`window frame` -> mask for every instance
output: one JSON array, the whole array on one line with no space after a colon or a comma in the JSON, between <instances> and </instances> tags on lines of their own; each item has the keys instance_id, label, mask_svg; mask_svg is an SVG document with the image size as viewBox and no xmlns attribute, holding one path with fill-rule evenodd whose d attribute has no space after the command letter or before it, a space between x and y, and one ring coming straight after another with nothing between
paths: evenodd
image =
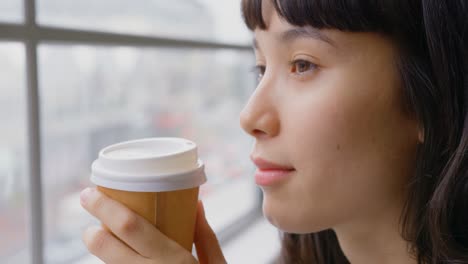
<instances>
[{"instance_id":1,"label":"window frame","mask_svg":"<svg viewBox=\"0 0 468 264\"><path fill-rule=\"evenodd\" d=\"M29 195L28 199L29 221L28 226L30 255L32 264L45 264L44 254L45 246L44 236L43 197L41 167L41 133L38 73L38 57L37 53L38 47L41 43L80 44L95 46L163 47L170 48L211 49L209 50L224 49L243 51L252 51L251 45L241 45L208 41L201 41L182 39L113 33L103 31L81 30L39 25L36 19L36 0L23 0L23 20L19 23L0 22L0 42L6 42L10 41L22 43L25 49L26 71L27 139L27 162L28 166L27 173ZM262 194L258 192L254 208L244 216L240 217L235 223L219 233L218 238L221 244L226 243L243 229L259 218L260 214Z\"/></svg>"}]
</instances>

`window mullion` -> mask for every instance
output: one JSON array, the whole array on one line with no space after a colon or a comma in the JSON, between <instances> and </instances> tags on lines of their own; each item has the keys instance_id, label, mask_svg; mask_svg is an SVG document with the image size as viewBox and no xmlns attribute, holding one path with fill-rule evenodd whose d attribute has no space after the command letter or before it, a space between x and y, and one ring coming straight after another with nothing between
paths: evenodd
<instances>
[{"instance_id":1,"label":"window mullion","mask_svg":"<svg viewBox=\"0 0 468 264\"><path fill-rule=\"evenodd\" d=\"M40 113L38 89L37 49L38 42L35 38L36 34L25 34L26 63L27 85L27 114L28 148L28 169L29 183L30 233L29 231L30 238L31 258L32 264L44 264L43 209L43 204L41 172L41 158L40 135ZM33 32L36 27L36 17L35 0L24 0L25 26L28 32Z\"/></svg>"}]
</instances>

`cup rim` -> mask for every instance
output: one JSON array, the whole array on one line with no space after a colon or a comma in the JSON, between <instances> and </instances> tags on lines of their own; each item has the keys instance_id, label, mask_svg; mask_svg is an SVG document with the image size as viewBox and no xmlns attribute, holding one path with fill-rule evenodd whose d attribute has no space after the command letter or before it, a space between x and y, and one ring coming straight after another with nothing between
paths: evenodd
<instances>
[{"instance_id":1,"label":"cup rim","mask_svg":"<svg viewBox=\"0 0 468 264\"><path fill-rule=\"evenodd\" d=\"M136 191L166 191L175 190L199 186L206 182L206 177L203 162L197 157L193 167L174 171L170 169L164 172L154 172L150 164L154 162L163 163L179 156L188 155L193 158L197 156L197 144L192 141L183 138L171 137L154 137L152 138L145 138L126 141L121 142L104 147L99 153L99 157L91 164L91 182L97 185L114 189ZM173 142L182 146L174 146L177 150L168 154L163 152L152 155L152 153L147 155L143 154L142 157L110 157L105 153L126 148L137 148L141 147L150 149L159 142L167 143L167 141ZM150 144L155 141L154 145Z\"/></svg>"},{"instance_id":2,"label":"cup rim","mask_svg":"<svg viewBox=\"0 0 468 264\"><path fill-rule=\"evenodd\" d=\"M198 147L193 141L187 139L174 137L152 137L150 138L145 138L125 141L113 144L106 147L99 151L99 159L110 160L127 161L144 160L142 161L161 158L169 158L179 156L184 154L187 152L192 151ZM125 158L113 158L109 157L106 153L114 150L123 149L126 147L130 147L133 145L138 145L142 143L154 142L157 141L169 141L183 143L183 142L187 143L191 145L191 147L180 151L162 155L153 155L145 157Z\"/></svg>"}]
</instances>

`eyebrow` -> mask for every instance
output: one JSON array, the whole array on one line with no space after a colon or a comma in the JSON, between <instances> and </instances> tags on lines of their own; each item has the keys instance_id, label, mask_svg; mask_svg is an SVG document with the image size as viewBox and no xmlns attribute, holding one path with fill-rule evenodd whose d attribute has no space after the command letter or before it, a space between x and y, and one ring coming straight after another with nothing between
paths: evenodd
<instances>
[{"instance_id":1,"label":"eyebrow","mask_svg":"<svg viewBox=\"0 0 468 264\"><path fill-rule=\"evenodd\" d=\"M310 38L319 40L324 42L334 47L336 47L335 42L323 33L317 29L310 27L295 27L297 28L290 29L281 33L278 37L281 42L285 42L289 44L290 43L298 39L303 38ZM254 37L253 42L253 47L258 50L259 48L258 42Z\"/></svg>"},{"instance_id":2,"label":"eyebrow","mask_svg":"<svg viewBox=\"0 0 468 264\"><path fill-rule=\"evenodd\" d=\"M310 27L295 27L297 28L290 29L282 33L281 33L279 37L281 41L287 42L291 42L297 39L302 38L310 38L319 40L327 43L335 47L335 43L327 36L322 32L317 29Z\"/></svg>"}]
</instances>

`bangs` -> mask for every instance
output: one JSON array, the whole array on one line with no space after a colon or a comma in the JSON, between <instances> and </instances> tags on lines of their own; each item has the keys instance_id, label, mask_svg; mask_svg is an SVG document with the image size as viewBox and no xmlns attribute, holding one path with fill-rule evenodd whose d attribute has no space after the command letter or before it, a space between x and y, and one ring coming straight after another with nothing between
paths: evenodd
<instances>
[{"instance_id":1,"label":"bangs","mask_svg":"<svg viewBox=\"0 0 468 264\"><path fill-rule=\"evenodd\" d=\"M362 32L377 32L390 34L395 33L399 30L403 30L408 29L410 23L416 20L415 14L420 7L416 6L418 1L408 0L391 0L387 1L365 0L263 0L264 1L271 1L278 15L284 19L290 24L296 26L311 26L315 28L322 29L329 28L343 31ZM264 30L268 27L262 15L262 0L247 0L242 0L242 12L244 20L248 28L253 31L257 28Z\"/></svg>"}]
</instances>

